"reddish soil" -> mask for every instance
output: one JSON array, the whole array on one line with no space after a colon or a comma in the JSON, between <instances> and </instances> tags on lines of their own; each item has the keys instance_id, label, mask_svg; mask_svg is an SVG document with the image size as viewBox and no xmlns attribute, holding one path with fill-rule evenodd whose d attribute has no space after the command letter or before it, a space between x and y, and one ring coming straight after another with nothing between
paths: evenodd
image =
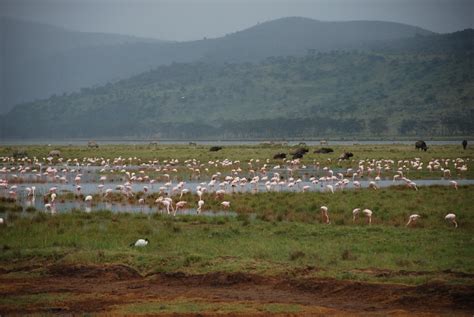
<instances>
[{"instance_id":1,"label":"reddish soil","mask_svg":"<svg viewBox=\"0 0 474 317\"><path fill-rule=\"evenodd\" d=\"M287 314L291 316L313 316L317 313L327 315L415 315L419 316L446 315L461 315L472 316L474 312L474 287L437 283L415 286L368 283L327 279L301 278L288 276L266 277L243 273L211 273L203 275L187 275L183 273L165 273L143 276L131 268L119 265L109 266L60 266L56 265L47 267L40 276L12 274L5 270L0 270L0 298L40 294L49 294L54 298L55 294L68 294L68 296L57 301L33 301L24 305L15 305L0 301L0 315L10 314L43 313L57 314L100 313L107 314L120 305L150 301L169 301L186 298L212 303L242 303L251 302L255 305L272 303L285 304L297 304L305 307L304 312ZM198 314L186 314L186 316L215 316L214 312L202 312ZM231 313L227 316L248 316L249 314ZM254 316L264 316L269 313L259 313ZM27 271L35 271L31 266ZM164 314L177 317L177 314Z\"/></svg>"}]
</instances>

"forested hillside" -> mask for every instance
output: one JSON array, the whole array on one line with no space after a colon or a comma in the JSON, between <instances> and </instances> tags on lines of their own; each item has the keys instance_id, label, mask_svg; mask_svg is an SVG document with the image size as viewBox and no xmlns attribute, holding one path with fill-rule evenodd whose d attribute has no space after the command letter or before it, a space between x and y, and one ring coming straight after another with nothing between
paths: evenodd
<instances>
[{"instance_id":1,"label":"forested hillside","mask_svg":"<svg viewBox=\"0 0 474 317\"><path fill-rule=\"evenodd\" d=\"M466 49L451 50L449 54L438 48L427 53L422 50L396 54L353 51L338 51L310 54L300 57L273 57L257 63L178 63L161 67L126 80L96 88L84 89L80 92L18 106L1 118L1 137L129 137L134 136L156 138L266 138L344 136L348 137L387 136L441 136L474 134L474 55L472 50ZM464 36L463 41L472 39Z\"/></svg>"},{"instance_id":2,"label":"forested hillside","mask_svg":"<svg viewBox=\"0 0 474 317\"><path fill-rule=\"evenodd\" d=\"M7 111L15 104L75 91L81 88L101 85L129 77L162 65L168 65L174 62L204 61L209 63L222 62L256 62L271 56L303 56L310 50L324 52L337 49L362 49L373 41L380 41L414 37L416 35L429 35L433 33L417 27L397 23L370 21L338 22L323 22L305 18L292 17L280 19L259 24L250 28L218 38L186 42L166 42L120 35L78 32L41 24L2 18L0 20L0 58L4 67L1 73L0 98L0 113Z\"/></svg>"}]
</instances>

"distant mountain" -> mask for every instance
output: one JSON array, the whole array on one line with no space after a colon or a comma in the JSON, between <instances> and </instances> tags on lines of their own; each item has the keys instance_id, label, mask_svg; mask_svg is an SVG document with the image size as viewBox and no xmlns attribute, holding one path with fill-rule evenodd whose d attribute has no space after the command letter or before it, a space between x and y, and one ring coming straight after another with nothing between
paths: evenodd
<instances>
[{"instance_id":1,"label":"distant mountain","mask_svg":"<svg viewBox=\"0 0 474 317\"><path fill-rule=\"evenodd\" d=\"M370 21L336 22L323 22L305 18L292 17L280 19L259 24L248 29L218 38L187 42L167 42L113 34L76 32L47 25L4 18L0 20L1 39L0 46L2 69L0 99L0 113L7 111L15 104L74 91L84 88L100 85L126 78L159 66L179 62L203 61L208 62L255 62L271 56L301 56L311 52L325 52L336 50L364 49L370 42L408 38L418 35L427 36L434 33L417 27L397 23Z\"/></svg>"},{"instance_id":2,"label":"distant mountain","mask_svg":"<svg viewBox=\"0 0 474 317\"><path fill-rule=\"evenodd\" d=\"M177 63L152 70L119 82L41 101L16 106L12 111L0 118L0 137L46 138L73 137L95 138L106 137L195 138L272 138L342 136L346 137L401 136L419 137L423 136L474 135L474 72L474 50L458 49L455 54L429 51L423 54L419 48L415 53L388 54L365 51L338 51L310 54L299 57L271 57L256 63ZM471 47L463 41L471 41L473 37L459 36L454 47ZM440 43L450 40L453 34L432 37Z\"/></svg>"},{"instance_id":3,"label":"distant mountain","mask_svg":"<svg viewBox=\"0 0 474 317\"><path fill-rule=\"evenodd\" d=\"M167 42L157 40L114 34L78 32L48 25L4 17L0 17L0 66L1 71L0 112L9 109L13 104L26 101L30 101L35 98L43 98L55 93L59 93L76 90L82 87L106 82L112 79L116 79L123 74L129 76L130 72L119 71L118 74L109 69L109 75L104 75L102 71L94 72L89 68L82 69L82 65L88 67L93 66L98 59L105 59L109 56L116 60L116 52L127 53L123 49L138 44L150 44L159 45ZM91 64L81 60L92 58ZM91 57L90 52L95 52ZM119 64L118 68L124 67ZM84 76L88 72L92 73Z\"/></svg>"},{"instance_id":4,"label":"distant mountain","mask_svg":"<svg viewBox=\"0 0 474 317\"><path fill-rule=\"evenodd\" d=\"M301 56L306 54L310 51L321 52L327 52L333 50L365 49L370 42L409 38L419 35L431 35L435 33L420 28L399 23L371 21L326 22L300 17L288 17L259 24L248 29L213 40L209 40L210 49L205 56L208 60L216 60L229 62L256 61L272 56Z\"/></svg>"}]
</instances>

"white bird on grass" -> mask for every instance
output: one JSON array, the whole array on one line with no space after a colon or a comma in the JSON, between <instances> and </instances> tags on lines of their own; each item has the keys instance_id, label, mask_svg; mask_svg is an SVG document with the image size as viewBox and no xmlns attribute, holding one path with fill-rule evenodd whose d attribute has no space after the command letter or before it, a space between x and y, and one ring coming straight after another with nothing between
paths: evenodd
<instances>
[{"instance_id":1,"label":"white bird on grass","mask_svg":"<svg viewBox=\"0 0 474 317\"><path fill-rule=\"evenodd\" d=\"M417 214L413 214L409 216L409 220L406 225L407 228L412 222L414 225L421 216Z\"/></svg>"},{"instance_id":2,"label":"white bird on grass","mask_svg":"<svg viewBox=\"0 0 474 317\"><path fill-rule=\"evenodd\" d=\"M328 213L328 207L324 206L323 205L320 209L323 223L330 224L330 221Z\"/></svg>"},{"instance_id":3,"label":"white bird on grass","mask_svg":"<svg viewBox=\"0 0 474 317\"><path fill-rule=\"evenodd\" d=\"M455 229L456 228L458 227L458 223L456 221L456 215L454 213L450 213L445 216L445 220L447 220L451 222L455 225Z\"/></svg>"},{"instance_id":4,"label":"white bird on grass","mask_svg":"<svg viewBox=\"0 0 474 317\"><path fill-rule=\"evenodd\" d=\"M131 243L130 246L131 247L143 247L147 245L148 245L149 241L146 237L145 239L138 239L135 243Z\"/></svg>"}]
</instances>

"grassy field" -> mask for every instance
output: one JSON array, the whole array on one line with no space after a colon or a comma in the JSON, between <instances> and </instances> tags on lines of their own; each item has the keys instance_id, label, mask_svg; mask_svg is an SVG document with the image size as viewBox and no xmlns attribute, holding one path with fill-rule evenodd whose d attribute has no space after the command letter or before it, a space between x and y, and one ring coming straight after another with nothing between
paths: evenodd
<instances>
[{"instance_id":1,"label":"grassy field","mask_svg":"<svg viewBox=\"0 0 474 317\"><path fill-rule=\"evenodd\" d=\"M65 159L72 158L94 157L113 158L119 157L126 158L139 158L144 161L155 159L177 159L181 161L194 158L203 162L219 159L228 159L246 161L253 159L272 159L274 154L280 152L289 153L300 147L279 144L241 145L223 146L222 150L215 152L209 152L211 146L205 145L157 145L102 145L98 148L90 148L86 146L68 145L28 145L22 146L18 145L0 146L0 156L11 156L16 150L25 150L29 157L45 158L52 149L60 150L62 155ZM427 152L416 150L414 145L395 144L387 145L348 145L304 146L310 150L303 160L310 162L315 159L323 160L329 158L335 161L343 151L351 151L354 155L353 159L390 159L394 160L420 158L425 161L434 158L472 158L474 154L474 149L471 145L464 151L460 143L456 145L432 145L428 143L429 148ZM335 152L327 154L318 154L312 152L322 147L331 147Z\"/></svg>"},{"instance_id":2,"label":"grassy field","mask_svg":"<svg viewBox=\"0 0 474 317\"><path fill-rule=\"evenodd\" d=\"M186 180L191 179L191 173L183 162L194 159L204 165L201 169L201 178L209 177L218 171L228 175L236 165L225 168L207 164L211 161L224 160L240 161L239 167L247 174L250 169L257 170L267 163L271 167L284 164L283 160L274 160L273 156L277 153L286 153L290 159L290 154L296 150L298 146L273 145L239 146L224 146L222 150L215 152L209 152L210 146L199 145L195 146L185 145L109 145L101 146L97 149L84 146L32 146L0 146L0 157L12 156L17 151L26 152L30 158L35 157L43 161L51 150L56 149L60 150L63 160L76 159L85 163L84 158L95 158L112 159L120 157L124 159L126 164L138 165L158 160L162 165L173 159L180 161L174 166L178 170L176 174L172 173L173 178L177 180ZM428 162L433 159L452 159L460 158L464 159L468 169L459 177L474 178L474 170L471 159L474 155L474 148L469 146L467 150L462 149L461 145L432 145L427 152L415 150L414 145L393 144L395 145L361 145L335 146L329 145L335 152L327 154L312 153L321 146L308 146L309 152L301 159L302 165L312 168L319 164L320 168L326 167L337 169L357 168L359 160L391 160L395 161L391 170L383 173L383 177L392 177L394 171L399 167L397 162L401 160L408 161L418 158L424 163L423 169L419 170L412 168L406 171L406 176L412 179L427 178L440 178L444 174L440 171L429 172L426 168ZM339 161L338 156L347 151L354 154L351 160ZM152 178L162 175L151 169L146 172ZM451 161L450 163L453 177L458 177ZM403 162L400 166L409 166L408 162ZM102 159L96 161L97 166L101 163ZM319 174L310 171L308 175ZM253 164L248 164L251 159Z\"/></svg>"},{"instance_id":3,"label":"grassy field","mask_svg":"<svg viewBox=\"0 0 474 317\"><path fill-rule=\"evenodd\" d=\"M474 199L472 186L464 186L457 190L437 186L423 188L418 192L404 188L386 189L378 191L348 191L335 193L288 193L240 194L229 196L233 210L239 212L237 217L170 216L139 214L114 213L101 211L88 214L78 211L66 214L50 215L40 212L29 213L29 217L20 217L11 203L2 202L3 210L9 213L5 224L0 228L0 265L4 268L53 263L72 264L111 263L131 266L143 274L180 271L189 273L226 272L245 272L267 275L290 274L343 279L416 284L439 279L450 283L472 283L472 278L457 273L474 274L472 237L474 232ZM352 222L352 210L356 207L371 208L374 212L373 224L369 227L362 218L356 223ZM331 219L331 225L321 224L319 210L320 205L328 205ZM456 212L460 225L458 229L444 221L444 216L449 212ZM129 244L137 239L148 237L150 245L142 249L129 248ZM418 213L423 217L415 227L405 228L408 215ZM218 208L218 202L208 197L208 209Z\"/></svg>"},{"instance_id":4,"label":"grassy field","mask_svg":"<svg viewBox=\"0 0 474 317\"><path fill-rule=\"evenodd\" d=\"M79 210L49 214L31 207L25 210L12 199L0 198L0 213L6 222L0 226L0 313L10 314L69 312L104 312L115 315L180 314L234 314L262 316L279 313L305 316L330 313L348 314L372 311L375 302L385 302L373 311L375 315L402 314L418 309L421 315L427 312L448 314L459 306L461 314L470 311L474 286L474 185L459 186L458 191L451 186L420 187L418 191L401 185L377 190L367 189L330 192L272 192L227 194L218 200L214 193L203 193L204 211L222 211L221 200L230 201L230 216L170 216L159 214L155 200L160 194L137 192L129 198L116 192L106 198L99 194L93 195L92 207L106 200L121 204L137 204L138 198L144 197L146 204L157 211L150 213L115 213L105 210L89 213ZM200 181L208 181L213 173L222 172L222 178L240 167L239 176L249 178L265 164L270 167L281 165L282 176L289 178L286 162L272 159L277 152L290 153L297 148L282 145L246 146L225 146L220 152L209 152L209 146L165 145L111 146L92 149L82 146L6 146L0 147L0 156L9 156L19 150L42 161L43 174L47 165L44 159L51 149L60 149L64 160L77 158L82 164L102 165L102 159L125 158L126 165L134 165L130 172L138 172L136 166L158 160L159 164L138 168L152 179L163 181L165 172L171 174L172 181L194 179L185 160L195 159L202 172ZM332 146L334 154L313 154L319 146L311 146L301 163L312 169L319 161L320 170L311 169L305 176L324 176L323 167L339 170L357 167L360 161L391 160L396 162L382 176L389 180L398 168L397 161L403 160L402 165L411 166L411 161L418 157L424 164L422 171L411 167L403 173L411 179L439 179L443 175L440 170L430 173L425 167L431 159L448 159L454 179L474 177L472 162L474 151L471 147L465 151L459 146L431 146L428 152L419 152L407 145L355 145L351 146ZM368 225L363 216L353 223L352 209L370 208L373 212L372 224ZM197 208L197 195L189 193L180 198L174 195L173 201L186 200L190 209ZM59 192L57 202L85 201L73 193ZM461 175L454 170L452 160L462 158L469 169ZM330 224L322 224L320 209L324 205L329 208ZM150 244L142 249L129 246L139 238L149 238ZM6 173L18 173L18 163L4 159L0 167L15 168ZM421 214L421 218L415 226L405 227L409 214ZM207 162L226 159L241 162L225 167ZM450 212L457 214L458 229L443 218ZM246 282L227 286L226 281L241 274ZM345 150L355 154L351 160L339 162L338 157ZM124 174L109 170L107 179L125 179ZM161 169L173 159L177 159L167 171ZM119 276L124 269L127 274L115 280L109 276ZM194 281L192 291L185 284ZM204 278L208 286L200 287ZM101 159L94 161L86 160L93 157ZM54 158L53 164L63 165Z\"/></svg>"}]
</instances>

